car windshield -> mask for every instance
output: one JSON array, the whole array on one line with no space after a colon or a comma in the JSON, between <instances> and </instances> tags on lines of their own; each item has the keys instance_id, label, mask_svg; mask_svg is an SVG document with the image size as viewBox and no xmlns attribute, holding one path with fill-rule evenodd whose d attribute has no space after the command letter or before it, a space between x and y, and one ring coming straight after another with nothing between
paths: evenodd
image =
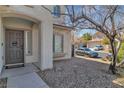
<instances>
[{"instance_id":1,"label":"car windshield","mask_svg":"<svg viewBox=\"0 0 124 93\"><path fill-rule=\"evenodd\" d=\"M85 51L92 51L88 48L85 48Z\"/></svg>"}]
</instances>

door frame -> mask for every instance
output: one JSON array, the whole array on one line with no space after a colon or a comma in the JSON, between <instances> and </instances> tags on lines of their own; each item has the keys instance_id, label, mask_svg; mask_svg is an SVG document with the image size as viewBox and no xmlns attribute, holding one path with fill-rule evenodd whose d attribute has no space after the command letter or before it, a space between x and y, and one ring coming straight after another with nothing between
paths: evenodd
<instances>
[{"instance_id":1,"label":"door frame","mask_svg":"<svg viewBox=\"0 0 124 93\"><path fill-rule=\"evenodd\" d=\"M12 66L16 65L21 64L25 65L25 31L24 30L14 29L4 28L4 66ZM19 31L23 31L23 60L24 62L23 63L11 64L7 65L6 62L6 31L9 30L17 31L15 30Z\"/></svg>"}]
</instances>

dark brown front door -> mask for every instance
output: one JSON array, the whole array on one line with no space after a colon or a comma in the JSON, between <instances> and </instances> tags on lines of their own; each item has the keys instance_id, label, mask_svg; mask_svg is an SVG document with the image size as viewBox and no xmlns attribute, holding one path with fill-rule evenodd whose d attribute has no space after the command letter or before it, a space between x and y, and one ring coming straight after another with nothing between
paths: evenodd
<instances>
[{"instance_id":1,"label":"dark brown front door","mask_svg":"<svg viewBox=\"0 0 124 93\"><path fill-rule=\"evenodd\" d=\"M5 43L6 41L5 48L6 46L5 51L6 64L4 65L8 66L10 65L10 66L14 65L23 64L24 62L24 32L23 31L13 30L6 30L5 35Z\"/></svg>"}]
</instances>

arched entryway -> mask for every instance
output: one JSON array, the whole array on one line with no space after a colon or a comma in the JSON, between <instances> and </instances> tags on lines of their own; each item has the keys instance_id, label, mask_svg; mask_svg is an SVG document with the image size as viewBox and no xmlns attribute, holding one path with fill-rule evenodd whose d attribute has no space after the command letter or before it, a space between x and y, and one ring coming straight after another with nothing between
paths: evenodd
<instances>
[{"instance_id":1,"label":"arched entryway","mask_svg":"<svg viewBox=\"0 0 124 93\"><path fill-rule=\"evenodd\" d=\"M12 13L9 17L8 15L3 17L2 16L3 30L3 42L4 52L3 50L4 66L7 67L13 67L24 66L25 63L37 62L39 61L38 56L38 52L39 54L38 49L39 49L38 46L39 46L38 43L39 42L38 39L39 28L38 25L38 21L29 17L23 15L23 16L18 14L18 15L16 14L12 16Z\"/></svg>"}]
</instances>

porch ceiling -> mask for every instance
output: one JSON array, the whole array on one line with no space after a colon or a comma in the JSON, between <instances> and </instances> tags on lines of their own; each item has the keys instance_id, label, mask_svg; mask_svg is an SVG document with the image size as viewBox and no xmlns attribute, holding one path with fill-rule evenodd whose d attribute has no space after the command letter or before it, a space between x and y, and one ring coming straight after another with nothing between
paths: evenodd
<instances>
[{"instance_id":1,"label":"porch ceiling","mask_svg":"<svg viewBox=\"0 0 124 93\"><path fill-rule=\"evenodd\" d=\"M12 29L17 29L20 30L18 29L23 30L31 30L33 26L34 22L31 21L26 19L14 17L4 17L3 20L3 25L5 28Z\"/></svg>"},{"instance_id":2,"label":"porch ceiling","mask_svg":"<svg viewBox=\"0 0 124 93\"><path fill-rule=\"evenodd\" d=\"M0 16L4 18L9 18L7 17L11 18L9 17L13 18L11 17L16 18L20 18L21 19L30 21L36 23L40 23L40 21L35 18L33 18L29 16L23 14L11 13L12 12L8 13L4 12L6 13L0 13Z\"/></svg>"}]
</instances>

